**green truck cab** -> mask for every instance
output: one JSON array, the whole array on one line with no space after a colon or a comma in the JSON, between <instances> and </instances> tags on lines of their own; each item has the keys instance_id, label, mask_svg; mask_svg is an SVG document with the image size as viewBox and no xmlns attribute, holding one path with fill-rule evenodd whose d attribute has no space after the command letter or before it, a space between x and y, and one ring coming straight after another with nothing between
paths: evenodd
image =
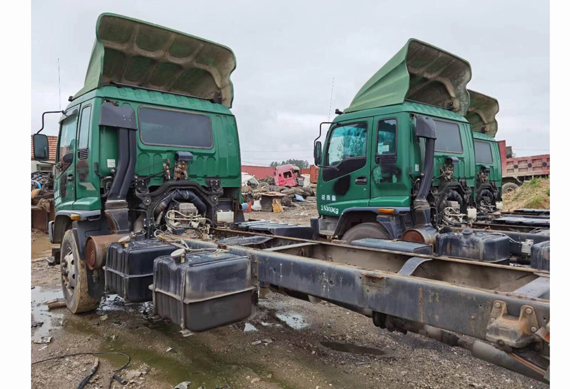
<instances>
[{"instance_id":1,"label":"green truck cab","mask_svg":"<svg viewBox=\"0 0 570 389\"><path fill-rule=\"evenodd\" d=\"M339 114L330 125L323 144L315 139L315 163L320 166L317 193L319 217L310 221L316 236L337 237L347 241L364 238L404 239L405 232L409 230L409 239L422 242L433 239L434 232L442 228L462 225L476 218L476 211L482 196L492 195L490 210L500 198L500 159L495 158L496 142L483 132L496 129L495 111L491 119L484 115L490 113L480 104L474 107L466 86L471 78L471 67L467 61L426 43L412 39L363 86L347 109ZM491 146L493 161L478 163L475 157L480 140ZM433 135L425 135L426 119L432 127ZM485 181L480 184L483 165L485 171L490 170ZM420 234L415 227L425 227Z\"/></svg>"},{"instance_id":2,"label":"green truck cab","mask_svg":"<svg viewBox=\"0 0 570 389\"><path fill-rule=\"evenodd\" d=\"M498 142L493 138L485 134L473 132L474 141L477 178L476 199L478 212L485 214L493 213L502 209L502 173L499 146Z\"/></svg>"},{"instance_id":3,"label":"green truck cab","mask_svg":"<svg viewBox=\"0 0 570 389\"><path fill-rule=\"evenodd\" d=\"M156 230L175 232L191 229L200 236L219 224L243 221L240 200L241 177L239 139L235 118L230 110L233 99L233 86L229 77L236 67L235 55L229 48L203 39L141 21L112 14L102 14L96 24L96 39L83 88L71 98L68 107L61 113L56 164L54 168L56 217L49 229L51 243L61 243L62 282L68 306L74 312L88 311L104 291L104 278L100 274L105 258L106 246L125 236L151 238ZM34 152L36 159L41 160L48 156L47 138L39 132L34 137Z\"/></svg>"},{"instance_id":4,"label":"green truck cab","mask_svg":"<svg viewBox=\"0 0 570 389\"><path fill-rule=\"evenodd\" d=\"M493 98L471 90L469 90L470 98L470 105L466 117L471 125L473 132L475 150L474 150L476 166L477 182L475 197L478 212L482 214L491 214L502 209L502 167L499 146L498 142L494 138L498 130L498 125L496 120L496 116L499 110L499 105L497 100Z\"/></svg>"}]
</instances>

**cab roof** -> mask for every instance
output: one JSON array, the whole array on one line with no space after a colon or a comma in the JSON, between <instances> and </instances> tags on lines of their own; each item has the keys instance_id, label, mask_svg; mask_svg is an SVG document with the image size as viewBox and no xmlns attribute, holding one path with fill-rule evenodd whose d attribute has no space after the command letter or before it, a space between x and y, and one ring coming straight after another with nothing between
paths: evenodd
<instances>
[{"instance_id":1,"label":"cab roof","mask_svg":"<svg viewBox=\"0 0 570 389\"><path fill-rule=\"evenodd\" d=\"M336 117L333 121L333 123L350 121L353 121L367 117L382 116L404 112L408 113L421 114L441 119L467 123L468 122L465 117L455 112L438 107L414 102L405 101L403 104L393 105L382 107L368 109L360 111L345 113Z\"/></svg>"},{"instance_id":2,"label":"cab roof","mask_svg":"<svg viewBox=\"0 0 570 389\"><path fill-rule=\"evenodd\" d=\"M233 101L233 85L229 77L236 67L235 55L230 48L207 40L146 22L115 14L105 13L99 16L96 26L96 37L83 88L75 95L74 99L90 91L103 86L115 84L156 90L209 100L217 100L230 109Z\"/></svg>"}]
</instances>

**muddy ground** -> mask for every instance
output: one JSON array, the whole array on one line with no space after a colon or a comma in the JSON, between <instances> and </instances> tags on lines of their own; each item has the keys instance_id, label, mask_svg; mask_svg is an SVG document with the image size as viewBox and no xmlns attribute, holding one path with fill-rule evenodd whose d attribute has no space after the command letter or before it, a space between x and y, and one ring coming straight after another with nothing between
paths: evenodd
<instances>
[{"instance_id":1,"label":"muddy ground","mask_svg":"<svg viewBox=\"0 0 570 389\"><path fill-rule=\"evenodd\" d=\"M309 388L314 389L335 388L547 388L547 386L471 357L467 351L450 347L414 334L403 335L376 328L368 318L326 303L313 304L276 294L269 294L266 299L262 299L254 317L247 321L187 337L182 336L174 324L151 321L152 308L150 303L127 305L117 296L107 297L96 312L72 316L66 309L48 311L45 303L61 297L58 267L49 267L43 258L49 255L50 245L46 234L32 233L31 311L32 315L31 344L32 362L56 356L84 352L122 352L132 357L130 365L119 373L124 385L114 381L113 388L172 388L183 381L189 381L188 388ZM113 371L126 362L127 357L119 355L73 356L32 365L32 388L76 388L98 359L98 370L86 388L108 388ZM280 214L251 213L250 218L283 221L306 221L317 213L313 204L308 203ZM37 344L42 338L51 342Z\"/></svg>"}]
</instances>

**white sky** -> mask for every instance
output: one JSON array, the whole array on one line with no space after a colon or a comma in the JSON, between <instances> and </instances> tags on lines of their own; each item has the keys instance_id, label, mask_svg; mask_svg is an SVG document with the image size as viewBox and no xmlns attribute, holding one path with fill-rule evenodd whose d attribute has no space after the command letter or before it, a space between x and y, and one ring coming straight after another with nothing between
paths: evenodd
<instances>
[{"instance_id":1,"label":"white sky","mask_svg":"<svg viewBox=\"0 0 570 389\"><path fill-rule=\"evenodd\" d=\"M113 12L144 20L208 39L231 47L237 58L237 67L232 76L235 94L233 111L237 118L244 164L268 164L272 161L293 158L312 160L312 143L318 132L319 122L334 118L334 108L345 109L362 85L412 37L425 41L458 55L471 63L473 77L467 88L498 98L500 105L498 139L506 139L518 156L550 152L549 113L549 5L548 1L420 1L298 1L276 2L206 1L104 1L90 2L33 0L32 6L32 133L41 127L41 112L59 109L58 92L58 57L61 71L61 108L66 106L68 96L75 94L82 87L94 39L96 19L101 12ZM57 134L56 114L48 122L46 134ZM331 84L334 76L334 86L331 110Z\"/></svg>"}]
</instances>

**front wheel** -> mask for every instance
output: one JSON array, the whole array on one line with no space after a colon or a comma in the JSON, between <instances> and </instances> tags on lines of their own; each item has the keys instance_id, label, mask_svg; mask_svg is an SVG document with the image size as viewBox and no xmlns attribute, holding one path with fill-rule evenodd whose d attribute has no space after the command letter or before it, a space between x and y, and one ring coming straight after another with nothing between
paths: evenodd
<instances>
[{"instance_id":1,"label":"front wheel","mask_svg":"<svg viewBox=\"0 0 570 389\"><path fill-rule=\"evenodd\" d=\"M382 227L379 223L375 222L369 222L365 223L362 223L355 226L350 229L343 235L342 240L350 243L356 240L368 238L380 239L384 239L389 240L391 238Z\"/></svg>"},{"instance_id":2,"label":"front wheel","mask_svg":"<svg viewBox=\"0 0 570 389\"><path fill-rule=\"evenodd\" d=\"M90 311L95 309L99 306L100 298L94 298L89 295L88 290L88 280L87 269L84 261L80 260L78 247L72 229L65 232L61 245L60 253L61 271L61 280L64 298L68 309L75 314Z\"/></svg>"}]
</instances>

